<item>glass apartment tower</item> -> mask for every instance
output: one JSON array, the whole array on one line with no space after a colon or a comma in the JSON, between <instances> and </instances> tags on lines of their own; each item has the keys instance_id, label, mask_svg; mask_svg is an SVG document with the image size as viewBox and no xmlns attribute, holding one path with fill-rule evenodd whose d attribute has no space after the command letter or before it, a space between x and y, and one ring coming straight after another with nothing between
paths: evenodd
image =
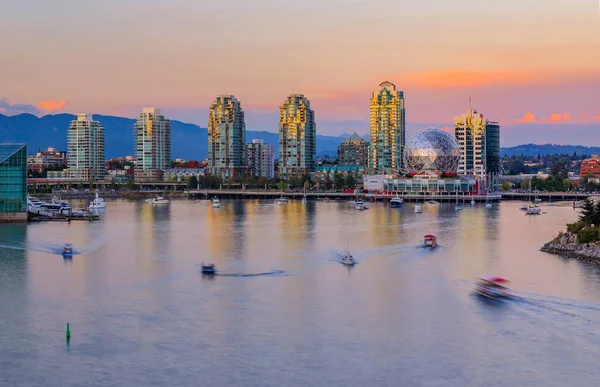
<instances>
[{"instance_id":1,"label":"glass apartment tower","mask_svg":"<svg viewBox=\"0 0 600 387\"><path fill-rule=\"evenodd\" d=\"M307 175L315 170L316 162L316 128L314 112L310 107L310 102L303 94L294 94L289 96L280 108L279 135L279 164L278 173L280 178L285 179Z\"/></svg>"},{"instance_id":2,"label":"glass apartment tower","mask_svg":"<svg viewBox=\"0 0 600 387\"><path fill-rule=\"evenodd\" d=\"M94 121L92 115L83 113L78 115L76 120L71 121L67 136L67 176L71 178L88 181L103 179L106 173L105 164L105 136L104 129L98 121Z\"/></svg>"},{"instance_id":3,"label":"glass apartment tower","mask_svg":"<svg viewBox=\"0 0 600 387\"><path fill-rule=\"evenodd\" d=\"M15 144L5 143L0 145L0 222L27 222L27 148L25 144Z\"/></svg>"},{"instance_id":4,"label":"glass apartment tower","mask_svg":"<svg viewBox=\"0 0 600 387\"><path fill-rule=\"evenodd\" d=\"M370 135L369 158L369 169L371 173L378 174L382 174L389 173L393 171L398 172L403 168L403 151L405 143L405 102L402 90L397 92L395 84L386 81L380 84L378 89L373 92L370 102Z\"/></svg>"},{"instance_id":5,"label":"glass apartment tower","mask_svg":"<svg viewBox=\"0 0 600 387\"><path fill-rule=\"evenodd\" d=\"M208 172L215 176L219 176L225 180L245 175L245 167L246 147L245 141L246 131L243 111L240 103L233 95L223 95L217 97L210 107L209 111L208 132Z\"/></svg>"},{"instance_id":6,"label":"glass apartment tower","mask_svg":"<svg viewBox=\"0 0 600 387\"><path fill-rule=\"evenodd\" d=\"M500 127L498 122L494 122L487 119L475 110L470 108L466 113L454 118L454 133L461 150L461 158L458 170L458 173L464 175L473 175L482 178L488 175L494 176L499 174L500 170Z\"/></svg>"},{"instance_id":7,"label":"glass apartment tower","mask_svg":"<svg viewBox=\"0 0 600 387\"><path fill-rule=\"evenodd\" d=\"M165 171L170 168L171 158L171 122L163 116L158 108L150 107L146 107L138 116L134 126L134 137L135 155L136 163L134 173L135 181L144 182L154 182L163 181Z\"/></svg>"}]
</instances>

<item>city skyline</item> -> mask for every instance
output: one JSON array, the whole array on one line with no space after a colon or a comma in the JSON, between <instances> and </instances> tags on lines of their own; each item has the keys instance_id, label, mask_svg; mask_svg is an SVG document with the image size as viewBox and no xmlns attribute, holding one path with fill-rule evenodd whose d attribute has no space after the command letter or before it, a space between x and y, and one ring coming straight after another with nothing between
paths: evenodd
<instances>
[{"instance_id":1,"label":"city skyline","mask_svg":"<svg viewBox=\"0 0 600 387\"><path fill-rule=\"evenodd\" d=\"M368 97L374 85L386 79L406 93L408 123L452 125L452 117L466 108L469 95L477 108L503 125L504 143L515 144L520 131L511 127L551 125L553 129L566 134L572 124L600 125L600 111L594 101L599 99L600 26L595 3L583 0L532 1L525 4L515 0L485 4L472 0L462 0L448 4L439 0L420 2L386 1L375 7L364 1L341 2L336 0L324 3L313 0L300 4L270 5L263 1L202 5L186 0L163 1L83 3L76 6L64 0L48 3L34 0L27 5L16 3L3 7L0 24L10 38L0 44L4 54L0 64L6 75L0 100L0 114L27 112L37 114L88 111L98 114L134 116L144 105L159 106L169 118L204 125L213 96L232 93L244 102L248 129L276 131L277 109L282 96L300 92L310 98L321 134L366 133ZM225 12L231 20L228 30L212 39L208 38ZM143 61L159 45L168 53L152 62ZM92 95L79 88L78 84L103 85ZM395 33L380 38L380 30L395 24ZM90 56L98 59L81 67L78 58ZM156 20L155 29L135 28ZM35 23L21 23L24 17L33 17ZM456 27L456 19L469 21ZM38 11L31 16L32 2ZM208 61L202 53L212 52ZM73 18L74 12L86 17ZM373 62L378 56L386 60Z\"/></svg>"}]
</instances>

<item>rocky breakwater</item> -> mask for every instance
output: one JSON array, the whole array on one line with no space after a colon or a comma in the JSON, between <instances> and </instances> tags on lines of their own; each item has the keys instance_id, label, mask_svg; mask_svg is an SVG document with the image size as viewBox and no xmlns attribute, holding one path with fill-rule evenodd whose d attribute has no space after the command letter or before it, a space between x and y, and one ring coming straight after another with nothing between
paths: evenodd
<instances>
[{"instance_id":1,"label":"rocky breakwater","mask_svg":"<svg viewBox=\"0 0 600 387\"><path fill-rule=\"evenodd\" d=\"M600 263L600 244L593 243L578 243L577 235L568 232L566 233L560 233L554 240L543 245L540 250L544 252L551 253L580 260Z\"/></svg>"}]
</instances>

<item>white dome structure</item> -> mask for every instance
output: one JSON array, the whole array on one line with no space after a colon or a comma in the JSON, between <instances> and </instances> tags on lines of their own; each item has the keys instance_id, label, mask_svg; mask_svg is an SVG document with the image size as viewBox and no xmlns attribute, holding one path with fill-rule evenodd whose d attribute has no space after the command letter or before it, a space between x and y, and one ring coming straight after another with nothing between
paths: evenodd
<instances>
[{"instance_id":1,"label":"white dome structure","mask_svg":"<svg viewBox=\"0 0 600 387\"><path fill-rule=\"evenodd\" d=\"M418 132L409 139L405 146L404 157L405 165L409 172L417 172L430 171L452 173L457 173L461 157L461 151L459 145L453 136L437 128L428 128Z\"/></svg>"}]
</instances>

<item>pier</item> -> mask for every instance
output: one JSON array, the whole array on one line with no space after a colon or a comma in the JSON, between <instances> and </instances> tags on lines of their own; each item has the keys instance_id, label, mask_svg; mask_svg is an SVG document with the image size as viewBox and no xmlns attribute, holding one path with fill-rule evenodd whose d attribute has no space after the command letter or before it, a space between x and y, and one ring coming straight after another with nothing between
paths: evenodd
<instances>
[{"instance_id":1,"label":"pier","mask_svg":"<svg viewBox=\"0 0 600 387\"><path fill-rule=\"evenodd\" d=\"M285 197L289 199L301 199L304 195L309 200L318 200L322 199L331 200L346 200L354 198L358 198L367 201L388 201L397 195L393 194L378 194L356 193L332 192L293 192L261 190L229 190L210 189L206 190L191 190L187 192L190 199L206 198L210 198L214 197L236 199L234 198L251 199L276 199L280 197ZM398 194L404 201L411 202L415 202L431 200L442 202L455 202L456 200L468 202L472 200L476 202L499 202L503 197L498 193L494 193L487 195L472 195L448 193L422 193L420 194Z\"/></svg>"}]
</instances>

